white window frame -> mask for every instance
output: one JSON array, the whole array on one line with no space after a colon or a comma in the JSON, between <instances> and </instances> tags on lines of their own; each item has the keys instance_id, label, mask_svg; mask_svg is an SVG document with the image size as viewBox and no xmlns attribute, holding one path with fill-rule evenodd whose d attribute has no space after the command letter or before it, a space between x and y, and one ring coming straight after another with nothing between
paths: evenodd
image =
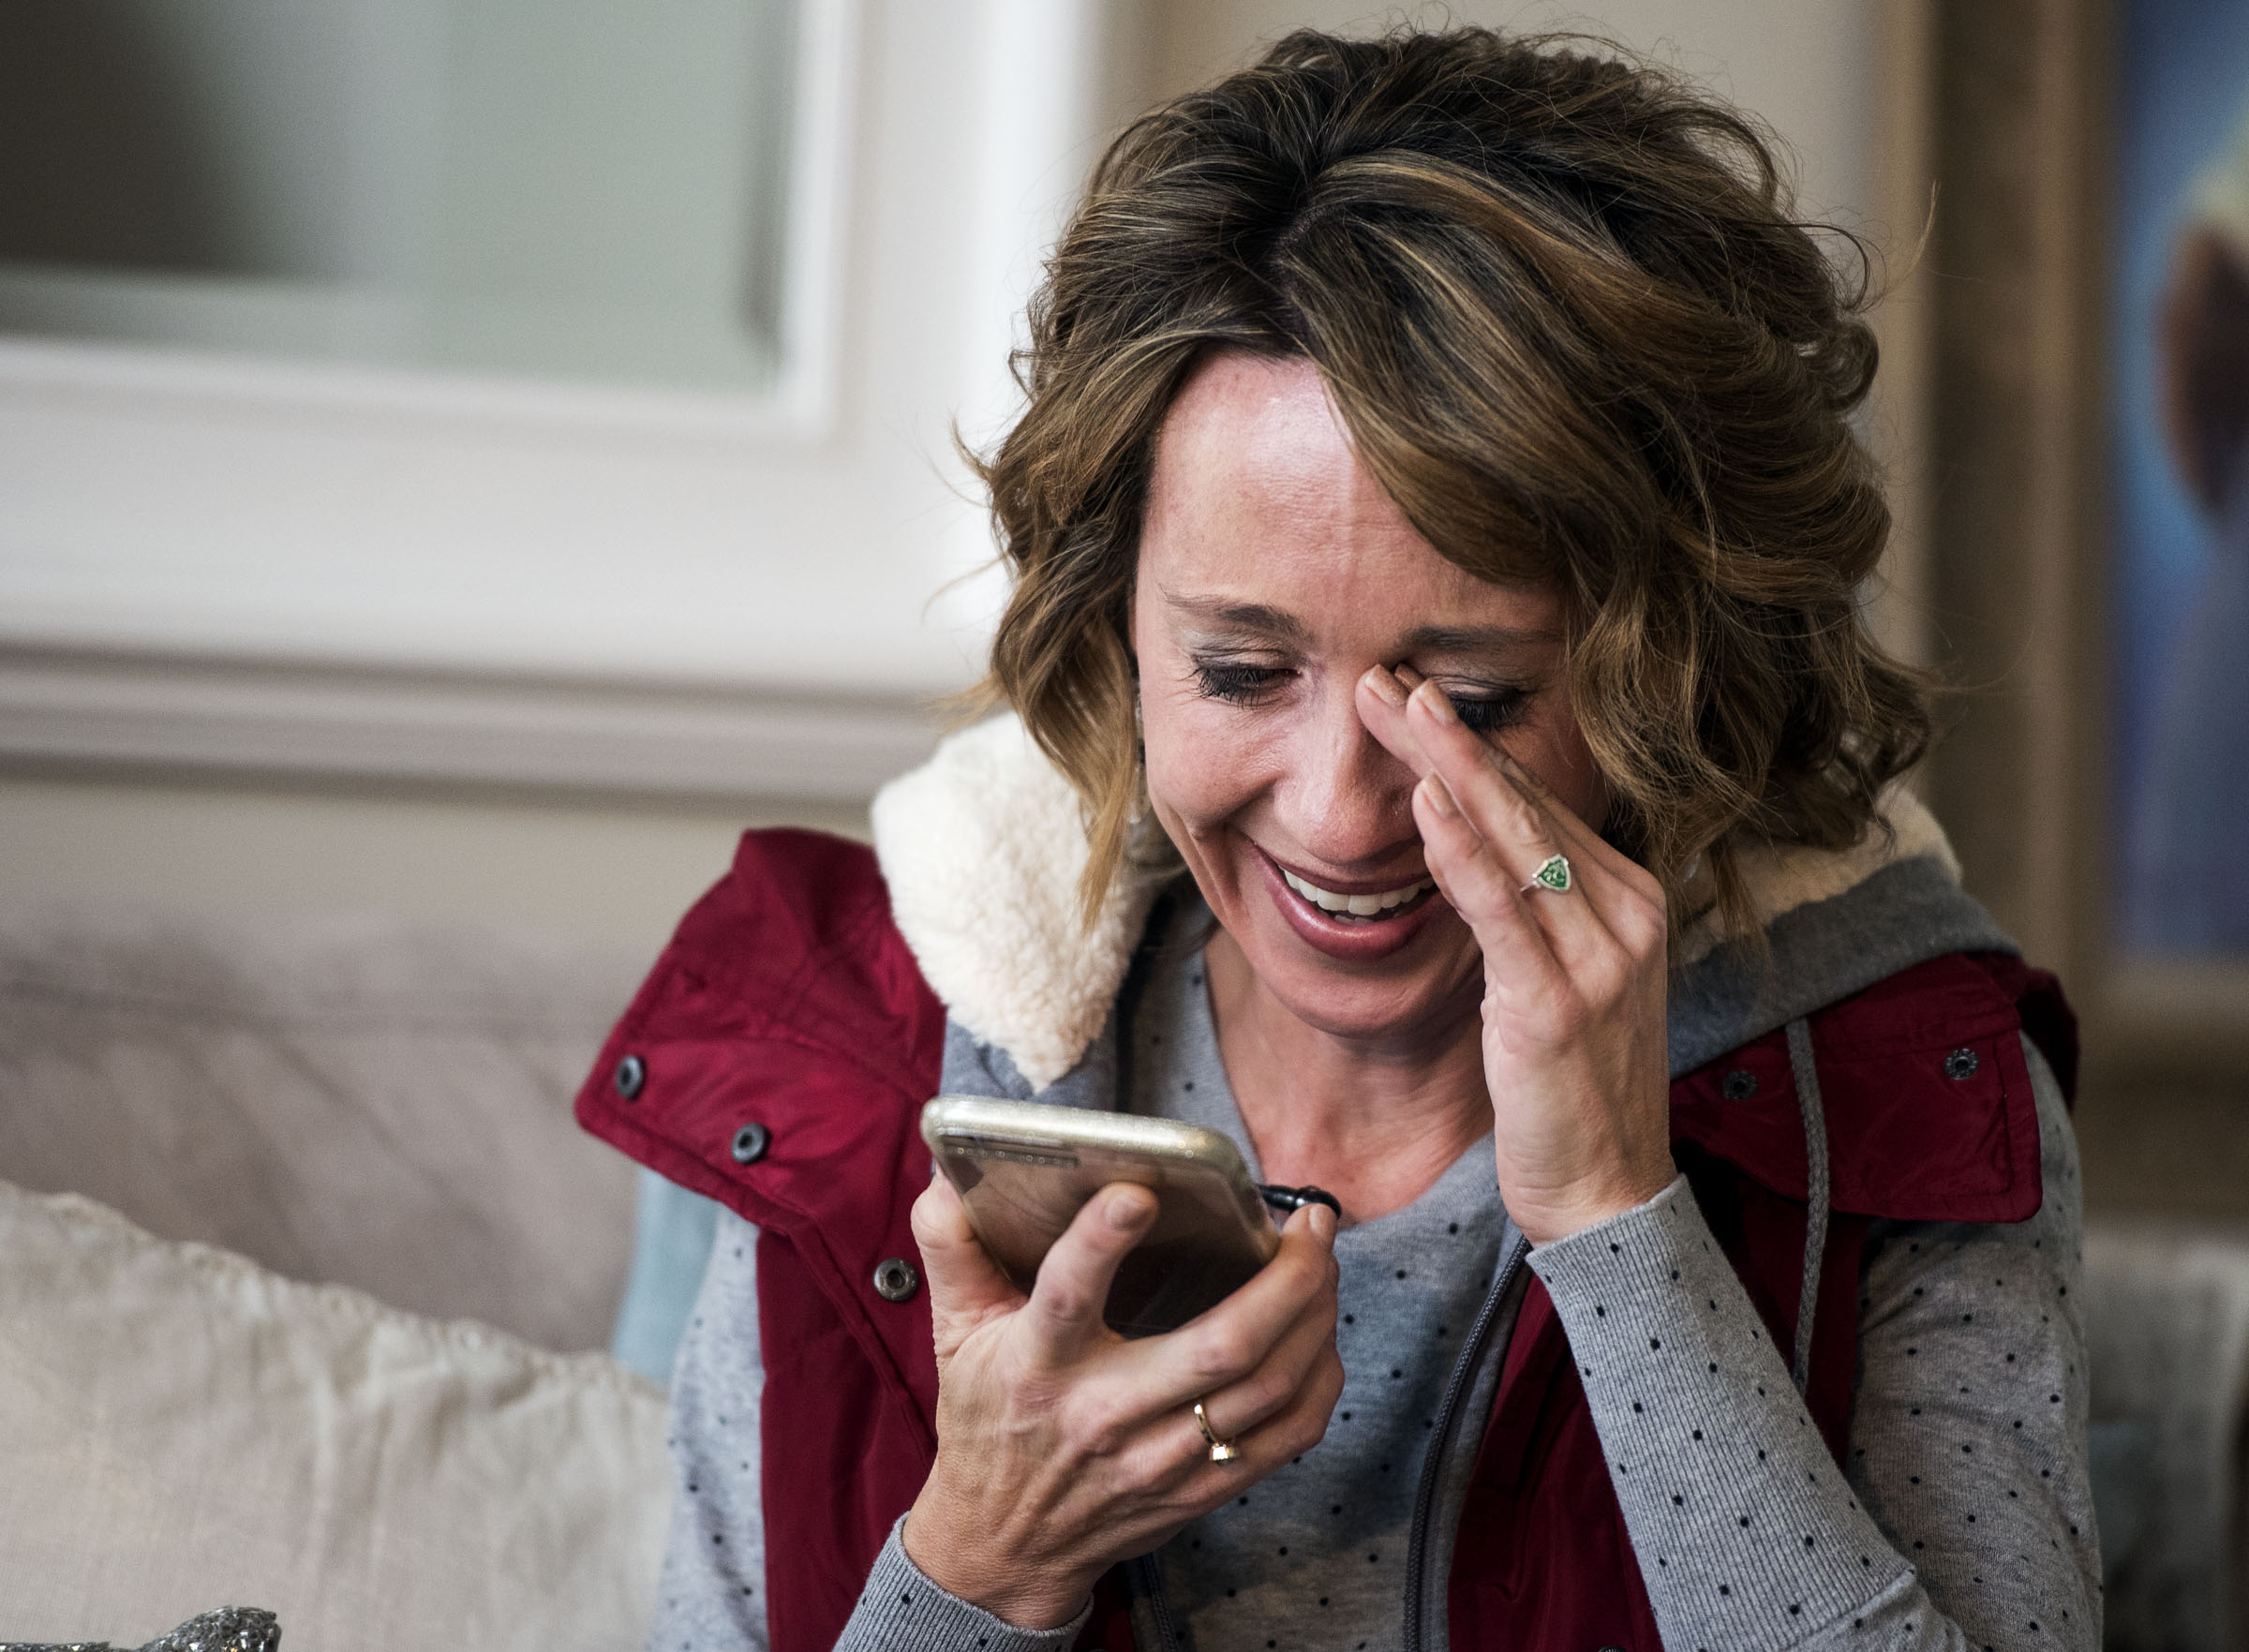
<instances>
[{"instance_id":1,"label":"white window frame","mask_svg":"<svg viewBox=\"0 0 2249 1652\"><path fill-rule=\"evenodd\" d=\"M805 0L801 21L779 383L761 396L565 385L19 337L0 340L0 759L142 764L748 796L861 797L928 745L928 697L963 685L977 669L995 585L961 576L990 557L989 528L949 446L951 423L988 437L1011 405L1005 357L1036 262L1093 153L1097 0Z\"/></svg>"}]
</instances>

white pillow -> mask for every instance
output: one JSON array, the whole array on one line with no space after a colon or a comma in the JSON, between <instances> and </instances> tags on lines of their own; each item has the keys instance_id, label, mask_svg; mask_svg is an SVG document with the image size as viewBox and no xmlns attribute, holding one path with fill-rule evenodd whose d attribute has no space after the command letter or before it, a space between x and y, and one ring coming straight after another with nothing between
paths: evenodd
<instances>
[{"instance_id":1,"label":"white pillow","mask_svg":"<svg viewBox=\"0 0 2249 1652\"><path fill-rule=\"evenodd\" d=\"M393 1652L410 1646L618 1651L641 1645L651 1614L671 1487L663 1393L602 1354L553 1355L472 1322L421 1319L346 1287L291 1282L228 1251L156 1240L106 1208L75 1195L37 1195L0 1182L0 1642L102 1640L135 1645L219 1604L260 1606L277 1612L286 1645L320 1652Z\"/></svg>"}]
</instances>

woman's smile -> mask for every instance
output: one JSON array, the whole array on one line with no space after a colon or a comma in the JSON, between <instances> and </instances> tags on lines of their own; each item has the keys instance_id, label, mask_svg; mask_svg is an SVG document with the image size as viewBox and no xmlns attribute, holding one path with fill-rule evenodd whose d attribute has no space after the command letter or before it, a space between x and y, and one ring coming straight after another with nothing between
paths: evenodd
<instances>
[{"instance_id":1,"label":"woman's smile","mask_svg":"<svg viewBox=\"0 0 2249 1652\"><path fill-rule=\"evenodd\" d=\"M1393 956L1411 944L1434 919L1451 914L1425 872L1407 878L1346 879L1320 872L1318 884L1245 838L1241 841L1261 865L1266 894L1298 938L1326 957L1348 962L1369 962Z\"/></svg>"}]
</instances>

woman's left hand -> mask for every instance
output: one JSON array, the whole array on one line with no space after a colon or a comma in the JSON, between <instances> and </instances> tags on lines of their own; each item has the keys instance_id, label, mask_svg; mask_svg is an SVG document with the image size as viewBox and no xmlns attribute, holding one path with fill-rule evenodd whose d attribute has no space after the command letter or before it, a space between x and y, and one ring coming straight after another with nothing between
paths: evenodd
<instances>
[{"instance_id":1,"label":"woman's left hand","mask_svg":"<svg viewBox=\"0 0 2249 1652\"><path fill-rule=\"evenodd\" d=\"M1603 841L1527 770L1463 724L1437 685L1377 667L1361 678L1357 699L1362 718L1376 738L1421 777L1412 802L1429 871L1441 894L1467 924L1482 952L1482 1052L1494 1114L1498 1180L1506 1210L1534 1244L1552 1243L1655 1197L1676 1175L1669 1147L1665 897L1656 877ZM1568 858L1572 886L1563 893L1532 885L1533 874L1556 853Z\"/></svg>"}]
</instances>

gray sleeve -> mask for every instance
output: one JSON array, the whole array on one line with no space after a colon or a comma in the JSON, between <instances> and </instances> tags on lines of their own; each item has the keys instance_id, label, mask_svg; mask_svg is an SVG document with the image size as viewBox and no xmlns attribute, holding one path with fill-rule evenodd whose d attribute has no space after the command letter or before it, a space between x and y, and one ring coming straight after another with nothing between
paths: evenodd
<instances>
[{"instance_id":1,"label":"gray sleeve","mask_svg":"<svg viewBox=\"0 0 2249 1652\"><path fill-rule=\"evenodd\" d=\"M765 1557L761 1481L761 1408L763 1379L755 1271L757 1228L730 1212L721 1212L708 1263L678 1349L672 1380L671 1445L677 1474L675 1500L648 1652L766 1652L768 1643L765 1599Z\"/></svg>"},{"instance_id":2,"label":"gray sleeve","mask_svg":"<svg viewBox=\"0 0 2249 1652\"><path fill-rule=\"evenodd\" d=\"M1850 1479L1839 1471L1792 1384L1788 1370L1681 1179L1649 1203L1531 1254L1569 1336L1665 1646L1674 1648L1825 1646L1922 1652L2034 1645L2091 1652L2099 1645L2098 1576L2085 1470L2083 1337L2064 1294L2078 1274L2075 1154L2049 1073L2031 1051L2046 1157L2046 1210L2019 1227L1885 1230L1869 1259Z\"/></svg>"},{"instance_id":3,"label":"gray sleeve","mask_svg":"<svg viewBox=\"0 0 2249 1652\"><path fill-rule=\"evenodd\" d=\"M1092 1614L1091 1599L1068 1624L1048 1631L1020 1629L944 1590L922 1574L902 1548L902 1515L879 1554L858 1605L837 1644L835 1652L956 1652L964 1647L989 1652L1060 1652L1071 1645Z\"/></svg>"},{"instance_id":4,"label":"gray sleeve","mask_svg":"<svg viewBox=\"0 0 2249 1652\"><path fill-rule=\"evenodd\" d=\"M1892 1224L1872 1234L1862 1278L1860 1373L1851 1426L1850 1479L1876 1520L1919 1567L1924 1586L1976 1646L2031 1643L2097 1646L2101 1624L2100 1570L2085 1447L2089 1388L2081 1310L2081 1195L2075 1138L2050 1069L2026 1041L2040 1122L2044 1201L2033 1219L2012 1226Z\"/></svg>"}]
</instances>

